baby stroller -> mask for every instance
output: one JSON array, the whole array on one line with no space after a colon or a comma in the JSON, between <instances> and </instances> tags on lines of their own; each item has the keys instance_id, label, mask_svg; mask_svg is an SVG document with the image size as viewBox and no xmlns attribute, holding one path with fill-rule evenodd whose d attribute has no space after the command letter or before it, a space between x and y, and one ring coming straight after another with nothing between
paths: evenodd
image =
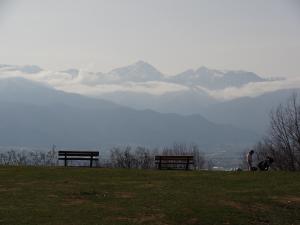
<instances>
[{"instance_id":1,"label":"baby stroller","mask_svg":"<svg viewBox=\"0 0 300 225\"><path fill-rule=\"evenodd\" d=\"M271 165L274 161L274 159L270 157L267 157L266 159L260 162L259 162L257 166L260 171L268 171ZM257 171L257 168L256 169Z\"/></svg>"}]
</instances>

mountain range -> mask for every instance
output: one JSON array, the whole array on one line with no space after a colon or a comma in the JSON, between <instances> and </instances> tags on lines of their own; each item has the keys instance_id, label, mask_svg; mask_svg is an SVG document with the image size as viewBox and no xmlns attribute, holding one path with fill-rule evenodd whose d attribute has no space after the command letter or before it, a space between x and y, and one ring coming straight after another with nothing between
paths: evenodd
<instances>
[{"instance_id":1,"label":"mountain range","mask_svg":"<svg viewBox=\"0 0 300 225\"><path fill-rule=\"evenodd\" d=\"M223 71L208 68L203 66L195 70L191 69L185 71L175 75L167 75L162 73L153 66L146 62L142 61L139 61L131 65L114 69L107 73L99 72L87 72L97 78L94 84L99 83L111 83L134 82L144 82L157 81L181 84L191 86L200 86L209 89L223 89L229 87L240 87L248 83L268 81L270 79L265 79L254 73L240 70L236 71L232 70ZM36 74L41 72L44 70L38 66L34 65L16 66L14 65L0 64L0 73L11 72L21 72L29 74ZM71 75L72 78L77 78L82 70L72 68L65 70L59 72Z\"/></svg>"},{"instance_id":2,"label":"mountain range","mask_svg":"<svg viewBox=\"0 0 300 225\"><path fill-rule=\"evenodd\" d=\"M111 83L134 82L144 82L157 81L181 84L183 85L194 86L200 85L202 87L210 89L222 89L228 87L240 87L246 84L254 82L261 82L269 80L262 78L255 73L244 71L234 71L232 70L224 71L209 69L203 66L196 70L190 69L181 73L174 75L166 75L162 73L153 66L146 62L142 61L139 61L131 65L115 69L107 73L98 72L94 75L98 77L97 82L102 83ZM69 73L73 76L79 76L80 71L76 69L70 69L61 72Z\"/></svg>"},{"instance_id":3,"label":"mountain range","mask_svg":"<svg viewBox=\"0 0 300 225\"><path fill-rule=\"evenodd\" d=\"M142 61L139 61L131 65L115 69L107 73L99 72L92 72L73 68L61 71L51 72L34 65L24 66L0 65L0 77L20 77L48 84L48 89L41 92L53 92L55 87L56 95L60 93L61 98L48 97L46 101L38 97L40 86L32 88L32 84L28 84L30 92L19 95L15 93L4 91L3 84L0 84L0 93L3 100L18 96L17 100L27 104L46 105L60 103L77 107L81 105L93 108L97 105L96 100L101 101L101 105L114 105L124 109L133 109L139 112L154 112L176 116L182 118L198 116L214 123L230 126L256 133L260 136L264 135L268 128L270 111L279 104L283 102L294 92L298 92L300 87L299 79L290 83L285 79L272 78L266 79L252 72L228 70L224 71L206 68L202 66L198 69L190 69L175 75L167 75L162 73L152 65ZM10 86L23 85L27 82L18 82L17 83ZM63 99L67 91L70 95L67 100ZM24 86L17 90L23 90ZM74 92L80 94L74 96ZM77 102L83 98L82 102ZM17 82L12 80L9 82Z\"/></svg>"},{"instance_id":4,"label":"mountain range","mask_svg":"<svg viewBox=\"0 0 300 225\"><path fill-rule=\"evenodd\" d=\"M0 146L9 146L46 147L55 144L60 147L87 148L125 144L153 146L160 146L169 145L175 142L194 143L199 144L202 148L207 149L215 148L224 145L232 145L253 143L257 137L254 133L228 125L222 125L211 122L199 115L184 116L170 113L166 114L155 112L151 110L137 110L122 106L103 100L87 97L81 95L63 92L48 86L22 78L2 78L0 81Z\"/></svg>"}]
</instances>

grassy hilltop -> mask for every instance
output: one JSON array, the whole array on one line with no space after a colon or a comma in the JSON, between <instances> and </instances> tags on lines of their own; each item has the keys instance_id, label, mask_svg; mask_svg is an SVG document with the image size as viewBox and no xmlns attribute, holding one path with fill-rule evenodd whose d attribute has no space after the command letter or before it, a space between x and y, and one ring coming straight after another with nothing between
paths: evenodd
<instances>
[{"instance_id":1,"label":"grassy hilltop","mask_svg":"<svg viewBox=\"0 0 300 225\"><path fill-rule=\"evenodd\" d=\"M147 224L151 225L158 224L235 224L239 225L248 224L274 224L283 225L300 224L300 173L276 172L259 173L241 172L214 172L135 170L72 168L46 168L24 167L0 167L0 224L22 225L26 224L34 225L41 224L82 225Z\"/></svg>"}]
</instances>

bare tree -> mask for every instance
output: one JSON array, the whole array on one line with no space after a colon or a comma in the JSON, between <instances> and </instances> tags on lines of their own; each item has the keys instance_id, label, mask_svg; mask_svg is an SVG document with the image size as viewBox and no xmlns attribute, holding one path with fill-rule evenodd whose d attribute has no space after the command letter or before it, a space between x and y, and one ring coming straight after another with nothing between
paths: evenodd
<instances>
[{"instance_id":1,"label":"bare tree","mask_svg":"<svg viewBox=\"0 0 300 225\"><path fill-rule=\"evenodd\" d=\"M107 163L107 165L111 165L112 167L119 168L133 168L146 169L153 168L154 166L154 158L153 151L150 150L144 147L137 147L133 150L134 149L130 146L127 146L123 147L115 147L111 150L110 163Z\"/></svg>"},{"instance_id":2,"label":"bare tree","mask_svg":"<svg viewBox=\"0 0 300 225\"><path fill-rule=\"evenodd\" d=\"M154 166L154 151L152 151L144 147L137 147L134 154L136 159L135 162L137 163L136 167L142 169L146 169L153 168Z\"/></svg>"},{"instance_id":3,"label":"bare tree","mask_svg":"<svg viewBox=\"0 0 300 225\"><path fill-rule=\"evenodd\" d=\"M141 156L143 155L142 151L140 150L138 151L138 155L134 153L131 146L126 146L124 147L114 147L111 151L111 164L113 167L120 168L139 168L140 166L144 161Z\"/></svg>"},{"instance_id":4,"label":"bare tree","mask_svg":"<svg viewBox=\"0 0 300 225\"><path fill-rule=\"evenodd\" d=\"M300 170L300 103L298 95L295 92L287 101L285 104L280 104L276 109L272 111L270 116L271 118L269 135L261 142L255 146L259 158L263 158L267 156L273 157L275 162L274 167L281 170L286 170L293 171Z\"/></svg>"},{"instance_id":5,"label":"bare tree","mask_svg":"<svg viewBox=\"0 0 300 225\"><path fill-rule=\"evenodd\" d=\"M20 166L24 166L28 165L35 166L53 166L58 165L57 153L54 145L51 150L47 152L39 151L33 151L29 152L27 151L13 150L13 149L6 152L1 153L0 156L0 163L1 165Z\"/></svg>"}]
</instances>

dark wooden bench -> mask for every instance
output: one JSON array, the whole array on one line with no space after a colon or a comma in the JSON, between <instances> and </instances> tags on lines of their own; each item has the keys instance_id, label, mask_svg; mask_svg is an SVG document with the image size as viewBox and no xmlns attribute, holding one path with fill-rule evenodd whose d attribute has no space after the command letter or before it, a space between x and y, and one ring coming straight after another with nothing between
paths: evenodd
<instances>
[{"instance_id":1,"label":"dark wooden bench","mask_svg":"<svg viewBox=\"0 0 300 225\"><path fill-rule=\"evenodd\" d=\"M157 165L158 169L182 169L189 170L190 167L189 166L193 164L194 164L193 157L194 156L186 155L178 155L174 156L155 156L155 164Z\"/></svg>"},{"instance_id":2,"label":"dark wooden bench","mask_svg":"<svg viewBox=\"0 0 300 225\"><path fill-rule=\"evenodd\" d=\"M90 167L92 167L93 163L93 161L98 161L99 157L99 152L97 151L60 151L58 152L59 158L57 159L62 160L64 160L64 166L68 166L67 165L68 160L89 160L90 162Z\"/></svg>"}]
</instances>

